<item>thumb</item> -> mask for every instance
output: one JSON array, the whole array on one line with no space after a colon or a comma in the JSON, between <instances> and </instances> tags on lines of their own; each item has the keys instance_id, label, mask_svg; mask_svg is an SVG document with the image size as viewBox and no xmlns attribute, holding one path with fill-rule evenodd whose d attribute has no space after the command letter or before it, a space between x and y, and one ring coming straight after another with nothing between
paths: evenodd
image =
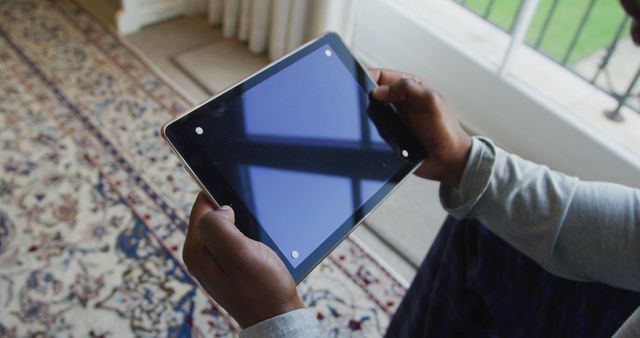
<instances>
[{"instance_id":1,"label":"thumb","mask_svg":"<svg viewBox=\"0 0 640 338\"><path fill-rule=\"evenodd\" d=\"M229 207L222 207L206 214L199 220L198 225L202 242L204 243L209 253L217 262L223 272L228 273L238 269L238 265L250 258L252 254L254 246L251 239L242 234L234 224L234 211Z\"/></svg>"},{"instance_id":2,"label":"thumb","mask_svg":"<svg viewBox=\"0 0 640 338\"><path fill-rule=\"evenodd\" d=\"M230 206L226 205L222 206L215 211L219 213L220 213L221 216L229 222L235 224L235 214L233 210Z\"/></svg>"}]
</instances>

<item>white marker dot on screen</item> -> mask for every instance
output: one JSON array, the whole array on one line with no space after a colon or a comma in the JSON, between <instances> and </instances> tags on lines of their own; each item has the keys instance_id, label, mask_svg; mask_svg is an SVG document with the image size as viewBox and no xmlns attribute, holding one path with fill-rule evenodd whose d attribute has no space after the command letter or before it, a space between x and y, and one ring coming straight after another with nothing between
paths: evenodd
<instances>
[{"instance_id":1,"label":"white marker dot on screen","mask_svg":"<svg viewBox=\"0 0 640 338\"><path fill-rule=\"evenodd\" d=\"M197 127L196 126L195 131L198 135L202 135L203 133L203 129L201 127Z\"/></svg>"},{"instance_id":2,"label":"white marker dot on screen","mask_svg":"<svg viewBox=\"0 0 640 338\"><path fill-rule=\"evenodd\" d=\"M407 158L409 155L408 151L406 150L402 150L401 153L403 157Z\"/></svg>"},{"instance_id":3,"label":"white marker dot on screen","mask_svg":"<svg viewBox=\"0 0 640 338\"><path fill-rule=\"evenodd\" d=\"M297 250L293 250L291 253L291 256L295 259L297 259L299 256L299 252Z\"/></svg>"},{"instance_id":4,"label":"white marker dot on screen","mask_svg":"<svg viewBox=\"0 0 640 338\"><path fill-rule=\"evenodd\" d=\"M327 49L326 49L324 53L325 53L325 55L329 57L333 55L332 54L331 50Z\"/></svg>"}]
</instances>

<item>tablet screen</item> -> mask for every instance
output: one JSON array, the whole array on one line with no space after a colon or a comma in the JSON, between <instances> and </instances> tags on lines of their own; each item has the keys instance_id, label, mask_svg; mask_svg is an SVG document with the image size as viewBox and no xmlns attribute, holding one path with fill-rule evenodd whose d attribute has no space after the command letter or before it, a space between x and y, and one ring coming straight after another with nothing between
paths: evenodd
<instances>
[{"instance_id":1,"label":"tablet screen","mask_svg":"<svg viewBox=\"0 0 640 338\"><path fill-rule=\"evenodd\" d=\"M368 92L373 86L370 79L359 79L352 65L346 64L332 45L325 43L317 46L289 64L229 95L215 104L205 105L180 124L182 139L174 144L185 160L220 204L228 204L237 199L260 227L254 236L275 246L279 255L294 270L316 252L323 252L331 249L320 250L323 245L332 245L331 237L345 236L395 185L413 167L379 135L367 112L370 105ZM252 222L245 217L244 223ZM173 137L168 128L167 135Z\"/></svg>"},{"instance_id":2,"label":"tablet screen","mask_svg":"<svg viewBox=\"0 0 640 338\"><path fill-rule=\"evenodd\" d=\"M286 161L291 157L311 163L322 161L304 151L305 144L316 147L350 147L364 145L371 142L381 142L376 132L369 132L369 142L362 142L363 133L360 116L368 96L327 44L251 89L232 102L231 109L244 112L244 128L247 140L280 142L290 140L292 145L300 144L300 151L282 149L283 153L276 155ZM319 171L313 172L246 164L239 169L246 172L242 186L247 187L240 195L293 267L296 267L361 206L363 200L367 199L385 183L364 172L357 177L341 176ZM386 165L376 169L392 175L405 163L401 161L389 161ZM233 138L231 134L223 138ZM358 173L356 167L351 172Z\"/></svg>"}]
</instances>

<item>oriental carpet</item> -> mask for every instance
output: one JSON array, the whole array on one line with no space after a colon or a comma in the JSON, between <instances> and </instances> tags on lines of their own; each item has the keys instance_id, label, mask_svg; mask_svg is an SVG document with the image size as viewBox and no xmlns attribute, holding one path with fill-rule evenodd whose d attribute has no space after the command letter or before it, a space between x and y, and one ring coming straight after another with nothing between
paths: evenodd
<instances>
[{"instance_id":1,"label":"oriental carpet","mask_svg":"<svg viewBox=\"0 0 640 338\"><path fill-rule=\"evenodd\" d=\"M193 104L152 69L105 26L71 0L0 0L0 337L52 336L65 337L212 337L237 335L238 328L223 310L208 298L186 271L180 255L189 211L198 189L159 137L160 124ZM381 337L406 289L357 242L348 239L299 286L307 305L315 311L326 337Z\"/></svg>"}]
</instances>

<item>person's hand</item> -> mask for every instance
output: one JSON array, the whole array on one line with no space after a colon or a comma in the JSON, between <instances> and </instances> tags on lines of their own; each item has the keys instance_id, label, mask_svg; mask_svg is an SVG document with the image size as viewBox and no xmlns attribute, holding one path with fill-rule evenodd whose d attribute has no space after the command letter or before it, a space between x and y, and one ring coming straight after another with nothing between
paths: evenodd
<instances>
[{"instance_id":1,"label":"person's hand","mask_svg":"<svg viewBox=\"0 0 640 338\"><path fill-rule=\"evenodd\" d=\"M424 148L426 157L421 166L415 171L416 175L429 179L441 181L454 187L458 187L469 156L471 145L471 138L462 128L458 122L452 110L444 98L426 85L424 81L412 75L388 70L373 69L369 71L371 77L380 85L372 93L374 100L393 103L409 129Z\"/></svg>"},{"instance_id":2,"label":"person's hand","mask_svg":"<svg viewBox=\"0 0 640 338\"><path fill-rule=\"evenodd\" d=\"M304 304L299 296L294 282L283 263L275 253L264 244L250 239L240 232L234 224L234 211L227 206L216 209L204 194L200 192L193 206L190 217L188 231L183 250L183 259L189 271L216 302L226 309L243 329L264 320L303 307Z\"/></svg>"}]
</instances>

